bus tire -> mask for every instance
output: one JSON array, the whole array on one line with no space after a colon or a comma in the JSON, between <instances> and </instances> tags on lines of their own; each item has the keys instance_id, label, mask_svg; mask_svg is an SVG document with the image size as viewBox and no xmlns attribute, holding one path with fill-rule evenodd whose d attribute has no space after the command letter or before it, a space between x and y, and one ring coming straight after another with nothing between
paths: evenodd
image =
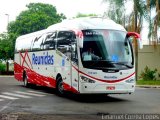
<instances>
[{"instance_id":1,"label":"bus tire","mask_svg":"<svg viewBox=\"0 0 160 120\"><path fill-rule=\"evenodd\" d=\"M28 87L29 85L27 78L26 74L25 76L24 74L23 82L25 87Z\"/></svg>"},{"instance_id":2,"label":"bus tire","mask_svg":"<svg viewBox=\"0 0 160 120\"><path fill-rule=\"evenodd\" d=\"M63 95L64 94L63 81L61 77L58 77L57 81L56 90L59 95Z\"/></svg>"}]
</instances>

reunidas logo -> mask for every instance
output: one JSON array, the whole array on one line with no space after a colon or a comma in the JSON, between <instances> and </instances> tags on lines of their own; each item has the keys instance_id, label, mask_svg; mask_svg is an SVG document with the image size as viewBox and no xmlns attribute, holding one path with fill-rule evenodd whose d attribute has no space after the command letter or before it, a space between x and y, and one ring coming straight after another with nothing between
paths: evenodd
<instances>
[{"instance_id":1,"label":"reunidas logo","mask_svg":"<svg viewBox=\"0 0 160 120\"><path fill-rule=\"evenodd\" d=\"M54 56L53 55L49 55L48 52L44 52L42 56L41 54L40 56L35 54L34 52L32 55L32 64L37 65L53 65L54 63Z\"/></svg>"}]
</instances>

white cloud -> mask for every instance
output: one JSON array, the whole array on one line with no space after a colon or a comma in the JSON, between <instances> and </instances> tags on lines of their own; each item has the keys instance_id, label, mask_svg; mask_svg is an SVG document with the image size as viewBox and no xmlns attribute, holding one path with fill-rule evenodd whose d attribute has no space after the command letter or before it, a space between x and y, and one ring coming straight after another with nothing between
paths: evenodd
<instances>
[{"instance_id":1,"label":"white cloud","mask_svg":"<svg viewBox=\"0 0 160 120\"><path fill-rule=\"evenodd\" d=\"M32 2L36 3L38 2L51 4L56 7L58 13L62 13L64 14L69 18L75 17L78 13L88 14L92 13L96 14L100 14L102 15L107 9L108 5L101 2L104 0L4 0L0 5L0 33L5 32L6 32L7 24L8 24L7 19L8 19L6 15L4 14L9 14L9 21L11 21L15 20L16 16L18 16L20 12L21 12L26 9L26 5ZM145 27L142 32L141 35L143 40L145 41L148 39L147 36L148 35L147 30L148 28ZM133 8L131 6L133 6L133 3L131 2L127 2L126 7L130 6L131 8L128 11L127 9L127 13L130 13Z\"/></svg>"}]
</instances>

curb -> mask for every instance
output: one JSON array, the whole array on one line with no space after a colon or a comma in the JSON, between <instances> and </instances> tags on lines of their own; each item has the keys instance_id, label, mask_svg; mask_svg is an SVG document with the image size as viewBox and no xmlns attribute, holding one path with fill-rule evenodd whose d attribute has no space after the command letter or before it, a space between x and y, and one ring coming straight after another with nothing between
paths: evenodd
<instances>
[{"instance_id":1,"label":"curb","mask_svg":"<svg viewBox=\"0 0 160 120\"><path fill-rule=\"evenodd\" d=\"M0 75L0 78L5 77L14 77L14 75Z\"/></svg>"},{"instance_id":2,"label":"curb","mask_svg":"<svg viewBox=\"0 0 160 120\"><path fill-rule=\"evenodd\" d=\"M136 85L136 87L145 88L160 88L160 86L158 85Z\"/></svg>"}]
</instances>

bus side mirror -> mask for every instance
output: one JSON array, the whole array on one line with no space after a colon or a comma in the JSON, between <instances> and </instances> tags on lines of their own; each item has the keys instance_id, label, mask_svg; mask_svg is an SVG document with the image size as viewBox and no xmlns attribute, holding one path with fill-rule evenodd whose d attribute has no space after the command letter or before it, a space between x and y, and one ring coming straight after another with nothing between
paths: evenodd
<instances>
[{"instance_id":1,"label":"bus side mirror","mask_svg":"<svg viewBox=\"0 0 160 120\"><path fill-rule=\"evenodd\" d=\"M128 39L130 37L135 37L138 42L138 45L139 49L142 49L143 47L142 41L140 36L141 35L135 32L128 32L127 35Z\"/></svg>"}]
</instances>

